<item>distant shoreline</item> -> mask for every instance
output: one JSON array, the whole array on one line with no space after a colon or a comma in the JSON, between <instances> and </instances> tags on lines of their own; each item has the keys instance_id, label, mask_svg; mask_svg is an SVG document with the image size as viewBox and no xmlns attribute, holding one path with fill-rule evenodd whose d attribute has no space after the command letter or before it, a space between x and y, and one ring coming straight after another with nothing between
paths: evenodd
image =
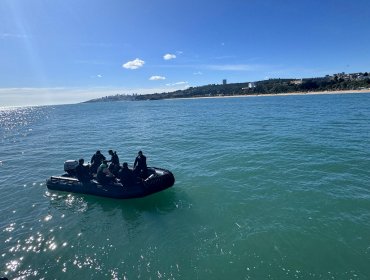
<instances>
[{"instance_id":1,"label":"distant shoreline","mask_svg":"<svg viewBox=\"0 0 370 280\"><path fill-rule=\"evenodd\" d=\"M370 92L370 76L368 72L362 73L354 73L346 74L343 72L338 74L328 75L324 77L306 78L295 79L289 78L283 79L279 78L260 80L262 81L235 83L228 83L224 80L222 84L211 84L186 88L168 92L145 94L118 94L94 99L86 101L86 103L91 102L131 101L156 100L204 98L218 98L241 97L272 96L300 95L327 94L357 93Z\"/></svg>"},{"instance_id":2,"label":"distant shoreline","mask_svg":"<svg viewBox=\"0 0 370 280\"><path fill-rule=\"evenodd\" d=\"M364 89L362 90L344 90L328 91L324 91L302 92L297 92L269 94L252 94L230 95L208 96L191 97L171 98L167 98L163 100L192 99L200 99L221 98L229 98L250 97L258 97L279 96L300 95L320 95L341 94L355 94L366 93L370 93L370 89Z\"/></svg>"}]
</instances>

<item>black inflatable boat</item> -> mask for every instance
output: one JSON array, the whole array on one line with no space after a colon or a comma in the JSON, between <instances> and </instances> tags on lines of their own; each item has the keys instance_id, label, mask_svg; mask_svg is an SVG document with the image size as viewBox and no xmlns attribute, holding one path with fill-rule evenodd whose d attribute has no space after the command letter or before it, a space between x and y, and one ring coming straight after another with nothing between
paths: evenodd
<instances>
[{"instance_id":1,"label":"black inflatable boat","mask_svg":"<svg viewBox=\"0 0 370 280\"><path fill-rule=\"evenodd\" d=\"M106 197L121 199L137 198L147 196L151 194L156 193L169 188L174 185L175 179L173 175L170 171L160 168L152 167L148 167L148 177L144 180L141 179L127 186L120 183L114 183L107 185L100 184L97 180L93 179L87 182L81 182L75 177L68 174L68 173L61 176L53 176L46 180L47 189L69 192L87 194Z\"/></svg>"}]
</instances>

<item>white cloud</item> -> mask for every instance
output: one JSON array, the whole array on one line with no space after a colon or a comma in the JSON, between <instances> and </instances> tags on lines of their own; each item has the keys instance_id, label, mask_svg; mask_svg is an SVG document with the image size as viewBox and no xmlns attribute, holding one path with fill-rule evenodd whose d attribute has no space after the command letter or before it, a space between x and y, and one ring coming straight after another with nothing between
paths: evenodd
<instances>
[{"instance_id":1,"label":"white cloud","mask_svg":"<svg viewBox=\"0 0 370 280\"><path fill-rule=\"evenodd\" d=\"M161 80L165 80L166 78L162 76L151 76L149 79L149 80L154 81Z\"/></svg>"},{"instance_id":2,"label":"white cloud","mask_svg":"<svg viewBox=\"0 0 370 280\"><path fill-rule=\"evenodd\" d=\"M128 69L133 69L131 70L137 69L143 66L145 63L144 61L138 58L136 58L136 59L132 61L128 61L128 62L122 65L122 67Z\"/></svg>"},{"instance_id":3,"label":"white cloud","mask_svg":"<svg viewBox=\"0 0 370 280\"><path fill-rule=\"evenodd\" d=\"M166 84L166 86L175 86L188 84L188 82L186 81L183 81L179 82Z\"/></svg>"},{"instance_id":4,"label":"white cloud","mask_svg":"<svg viewBox=\"0 0 370 280\"><path fill-rule=\"evenodd\" d=\"M165 54L163 57L164 60L169 60L177 58L176 57L176 55L174 54Z\"/></svg>"},{"instance_id":5,"label":"white cloud","mask_svg":"<svg viewBox=\"0 0 370 280\"><path fill-rule=\"evenodd\" d=\"M103 75L99 74L94 75L90 76L90 78L95 79L99 79L103 78Z\"/></svg>"},{"instance_id":6,"label":"white cloud","mask_svg":"<svg viewBox=\"0 0 370 280\"><path fill-rule=\"evenodd\" d=\"M193 75L203 75L203 73L199 71L198 72L194 72Z\"/></svg>"}]
</instances>

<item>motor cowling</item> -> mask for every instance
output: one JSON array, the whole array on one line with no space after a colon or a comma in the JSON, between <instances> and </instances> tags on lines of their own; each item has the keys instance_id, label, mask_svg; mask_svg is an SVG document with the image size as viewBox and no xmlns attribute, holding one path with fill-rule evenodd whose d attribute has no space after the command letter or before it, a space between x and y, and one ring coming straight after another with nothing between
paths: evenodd
<instances>
[{"instance_id":1,"label":"motor cowling","mask_svg":"<svg viewBox=\"0 0 370 280\"><path fill-rule=\"evenodd\" d=\"M79 164L77 160L68 160L64 162L64 171L68 173L68 174L72 176L76 175L76 168L78 165Z\"/></svg>"}]
</instances>

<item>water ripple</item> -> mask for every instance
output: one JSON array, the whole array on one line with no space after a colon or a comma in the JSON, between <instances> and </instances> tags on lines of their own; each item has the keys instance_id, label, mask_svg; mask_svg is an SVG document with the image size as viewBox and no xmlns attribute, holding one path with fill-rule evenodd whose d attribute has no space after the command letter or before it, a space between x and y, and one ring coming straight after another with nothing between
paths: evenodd
<instances>
[{"instance_id":1,"label":"water ripple","mask_svg":"<svg viewBox=\"0 0 370 280\"><path fill-rule=\"evenodd\" d=\"M13 279L55 279L64 278L97 279L316 279L369 279L370 243L369 235L370 223L370 182L369 94L359 95L299 96L259 98L235 98L200 100L172 100L153 102L131 102L35 107L0 110L0 189L2 196L0 203L0 275ZM64 160L84 157L87 162L98 148L106 155L109 148L116 150L121 160L132 164L138 150L142 149L147 156L149 165L167 168L174 172L176 179L175 187L147 198L125 201L51 191L46 190L45 179L52 175L61 174Z\"/></svg>"}]
</instances>

